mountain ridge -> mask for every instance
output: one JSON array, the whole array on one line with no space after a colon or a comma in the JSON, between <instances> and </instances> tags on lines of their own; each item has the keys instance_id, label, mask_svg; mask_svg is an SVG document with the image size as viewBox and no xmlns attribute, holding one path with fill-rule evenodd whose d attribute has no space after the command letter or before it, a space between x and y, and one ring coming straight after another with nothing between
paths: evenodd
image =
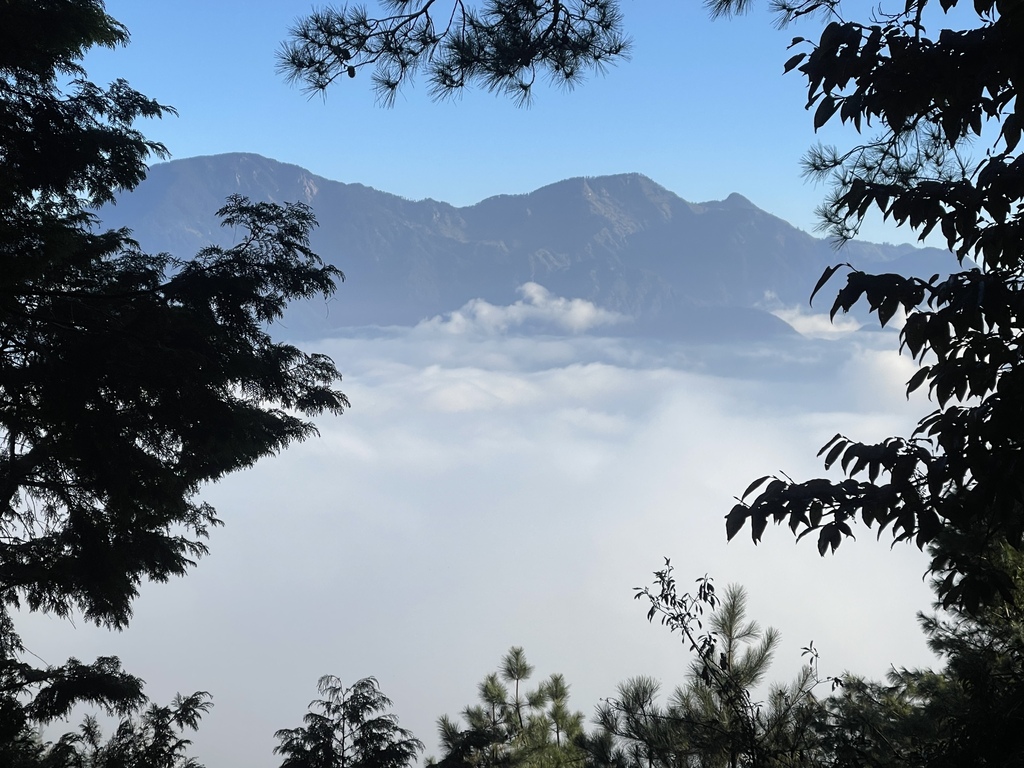
<instances>
[{"instance_id":1,"label":"mountain ridge","mask_svg":"<svg viewBox=\"0 0 1024 768\"><path fill-rule=\"evenodd\" d=\"M321 222L312 239L314 249L345 272L347 280L328 318L307 316L300 320L303 335L328 333L340 327L359 325L407 325L460 308L474 298L501 305L516 301L520 285L534 281L558 296L583 299L634 319L633 332L657 335L707 336L701 324L719 326L733 314L738 318L736 332L742 338L783 333L788 327L764 311L770 302L788 306L804 302L825 266L840 260L874 268L889 261L898 272L922 273L922 265L953 257L940 251L853 242L838 257L828 244L763 211L737 192L720 201L691 203L639 173L567 178L523 194L493 196L462 208L431 199L413 200L358 184L332 181L303 168L244 152L176 160L155 165L139 188L100 212L106 226L129 226L144 250L189 254L211 244L230 246L234 234L220 227L214 214L229 194L242 194L258 201L307 203Z\"/></svg>"}]
</instances>

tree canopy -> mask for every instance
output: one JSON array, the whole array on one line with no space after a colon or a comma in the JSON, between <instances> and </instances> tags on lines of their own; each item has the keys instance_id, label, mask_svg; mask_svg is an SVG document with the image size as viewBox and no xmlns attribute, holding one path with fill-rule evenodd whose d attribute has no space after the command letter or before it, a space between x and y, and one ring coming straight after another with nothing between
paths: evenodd
<instances>
[{"instance_id":1,"label":"tree canopy","mask_svg":"<svg viewBox=\"0 0 1024 768\"><path fill-rule=\"evenodd\" d=\"M186 754L192 743L184 734L198 729L199 721L212 705L207 692L197 692L187 697L177 695L169 706L151 704L131 716L123 718L109 738L104 739L100 725L95 717L87 715L77 731L64 734L58 741L47 749L43 763L46 768L205 768L196 759Z\"/></svg>"},{"instance_id":2,"label":"tree canopy","mask_svg":"<svg viewBox=\"0 0 1024 768\"><path fill-rule=\"evenodd\" d=\"M576 744L583 733L584 715L569 708L570 687L562 674L554 673L531 690L527 686L535 668L528 663L523 647L513 646L501 660L498 671L487 675L478 686L479 704L467 706L461 713L466 725L444 714L438 721L438 732L443 753L436 765L440 768L558 768L579 763L584 755Z\"/></svg>"},{"instance_id":3,"label":"tree canopy","mask_svg":"<svg viewBox=\"0 0 1024 768\"><path fill-rule=\"evenodd\" d=\"M325 675L318 682L318 689L322 697L311 702L303 725L293 729L281 729L274 734L280 743L273 750L284 757L280 768L407 768L423 749L423 744L408 731L398 725L398 718L389 711L393 703L380 689L374 677L363 678L347 688L335 675Z\"/></svg>"},{"instance_id":4,"label":"tree canopy","mask_svg":"<svg viewBox=\"0 0 1024 768\"><path fill-rule=\"evenodd\" d=\"M363 6L324 7L297 22L278 55L279 67L286 77L313 92L323 92L341 77L355 78L361 70L372 70L371 81L381 103L391 104L400 88L420 73L425 74L434 97L448 97L476 84L509 96L521 104L530 101L532 87L540 77L570 87L579 82L588 71L597 71L626 57L630 43L622 31L622 16L615 0L543 0L539 2L516 0L487 0L477 5L459 2L437 7L436 0L385 0L382 16L370 17Z\"/></svg>"},{"instance_id":5,"label":"tree canopy","mask_svg":"<svg viewBox=\"0 0 1024 768\"><path fill-rule=\"evenodd\" d=\"M945 606L961 603L972 609L989 600L1010 597L1011 580L990 555L1002 541L1019 550L1024 544L1024 486L1021 481L1024 416L1019 395L1024 374L1021 355L1024 201L1024 159L1016 152L1023 123L1016 93L1024 80L1020 51L1024 41L1024 10L1019 3L975 1L976 27L943 30L944 14L959 3L918 1L872 11L865 21L847 20L838 2L775 2L784 23L802 14L821 13L829 18L817 42L795 38L796 52L784 66L806 78L815 129L835 119L873 135L847 150L815 147L805 160L809 175L830 180L833 191L820 209L823 223L840 242L852 237L871 210L913 229L922 238L937 230L964 268L942 280L850 271L832 306L831 316L865 299L883 327L902 309L906 316L899 345L921 365L906 390L926 389L937 405L910 435L864 444L838 434L820 450L827 468L840 467L846 478L794 482L785 477L765 478L752 484L726 521L730 538L748 523L753 540L759 540L769 520L786 524L801 537L816 532L820 552L835 551L856 520L932 550L932 570L943 577L937 588ZM722 0L713 4L720 11L739 10L744 3ZM815 288L816 294L840 267L829 267Z\"/></svg>"},{"instance_id":6,"label":"tree canopy","mask_svg":"<svg viewBox=\"0 0 1024 768\"><path fill-rule=\"evenodd\" d=\"M193 500L198 488L316 431L308 416L342 410L348 401L334 387L339 375L331 360L272 340L267 330L289 300L333 293L341 274L310 251L308 235L315 222L309 208L255 203L233 196L220 212L224 224L238 230L240 242L232 248L207 248L191 259L142 253L127 230L103 231L91 209L143 179L148 156L165 154L161 145L145 140L133 126L139 118L162 116L168 110L119 81L105 89L88 82L78 60L90 46L124 44L127 32L103 12L102 2L8 3L0 69L0 375L0 593L1 602L65 614L76 608L94 622L124 627L140 579L179 575L206 550L202 540L217 520L211 507Z\"/></svg>"},{"instance_id":7,"label":"tree canopy","mask_svg":"<svg viewBox=\"0 0 1024 768\"><path fill-rule=\"evenodd\" d=\"M142 702L141 681L123 672L116 658L37 669L21 660L24 653L10 614L19 607L67 616L79 611L88 621L117 628L126 627L141 582L184 574L205 551L209 528L220 523L213 508L195 498L201 487L316 432L311 416L341 412L347 405L333 361L274 341L268 331L290 300L332 294L343 275L309 249L312 212L303 205L274 205L230 197L219 216L238 233L237 246L205 249L193 258L145 254L126 230L104 230L94 210L144 179L147 159L167 155L163 146L144 138L135 123L174 112L118 80L104 88L89 81L80 61L89 48L123 46L129 35L98 0L14 0L4 5L0 37L0 733L12 738L28 723L63 717L77 701L89 701L124 715Z\"/></svg>"},{"instance_id":8,"label":"tree canopy","mask_svg":"<svg viewBox=\"0 0 1024 768\"><path fill-rule=\"evenodd\" d=\"M764 683L782 637L777 630L747 619L747 591L740 585L729 585L720 597L708 576L697 580L698 588L692 593L681 593L668 559L664 568L656 572L654 586L636 590L636 598L649 602L648 618L679 634L686 648L694 654L686 683L677 687L664 707L656 700L661 684L647 677L634 678L619 686L618 696L599 706L597 716L598 732L587 739L594 768L627 768L689 766L756 766L815 765L820 741L812 726L822 718L822 709L814 692L822 683L842 684L835 678L820 679L813 644L804 649L806 661L797 677L789 684Z\"/></svg>"}]
</instances>

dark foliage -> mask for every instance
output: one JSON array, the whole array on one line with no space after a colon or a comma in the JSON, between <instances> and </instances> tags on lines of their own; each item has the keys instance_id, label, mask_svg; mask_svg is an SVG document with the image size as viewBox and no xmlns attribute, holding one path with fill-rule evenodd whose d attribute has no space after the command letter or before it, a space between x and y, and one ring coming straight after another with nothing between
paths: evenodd
<instances>
[{"instance_id":1,"label":"dark foliage","mask_svg":"<svg viewBox=\"0 0 1024 768\"><path fill-rule=\"evenodd\" d=\"M834 551L857 521L923 547L934 543L932 570L943 577L938 590L944 606L959 604L971 610L1010 595L1010 578L986 556L994 541L1024 547L1024 486L1021 334L1024 323L1022 240L1024 221L1024 161L1016 152L1023 122L1016 95L1024 79L1024 8L1018 3L974 2L977 26L966 30L937 29L957 0L919 1L873 10L867 22L846 21L837 2L775 2L783 21L817 11L829 19L817 42L796 38L792 44L801 49L784 66L806 77L815 128L837 118L859 131L876 130L876 136L845 152L821 146L807 156L808 174L832 180L833 192L819 212L838 241L850 238L871 209L924 236L939 231L965 269L942 280L850 272L832 307L832 316L865 299L884 327L902 309L908 318L900 334L901 346L922 365L907 390L927 389L938 408L921 420L913 434L867 445L838 435L822 449L826 468L841 467L846 479L794 482L784 476L756 481L726 519L730 539L749 523L752 538L758 542L769 520L786 524L801 537L816 532L819 552ZM971 155L979 139L989 147L978 160ZM716 11L730 11L740 3L713 2ZM836 273L835 266L823 274L815 293Z\"/></svg>"},{"instance_id":2,"label":"dark foliage","mask_svg":"<svg viewBox=\"0 0 1024 768\"><path fill-rule=\"evenodd\" d=\"M294 729L281 729L274 734L280 742L273 750L284 757L280 768L407 768L423 749L423 744L407 730L400 727L396 716L388 711L393 703L380 690L375 677L364 678L346 689L338 677L327 675L318 680L318 690L323 698L312 701L309 706L310 711L304 718L305 725Z\"/></svg>"},{"instance_id":3,"label":"dark foliage","mask_svg":"<svg viewBox=\"0 0 1024 768\"><path fill-rule=\"evenodd\" d=\"M547 76L554 83L572 86L589 70L598 70L625 57L629 45L621 30L621 16L614 0L530 0L489 0L477 6L459 1L435 8L436 0L385 0L383 16L370 17L362 6L328 7L315 11L296 25L279 55L279 66L285 75L313 92L322 92L342 77L354 78L362 68L373 69L372 82L381 102L391 104L399 88L419 72L426 73L432 93L438 97L450 96L475 83L510 96L521 104L529 101L537 77Z\"/></svg>"},{"instance_id":4,"label":"dark foliage","mask_svg":"<svg viewBox=\"0 0 1024 768\"><path fill-rule=\"evenodd\" d=\"M98 234L50 221L67 247L49 259L44 251L56 247L54 231L6 242L6 264L31 266L16 283L7 271L9 310L0 315L0 438L0 527L0 595L5 603L66 614L75 607L97 623L125 626L140 580L181 575L207 549L202 540L218 521L209 505L192 500L198 488L316 431L301 415L340 410L346 400L329 386L338 377L331 360L271 341L263 325L279 315L287 299L332 290L334 270L319 263L306 244L312 215L302 207L281 208L233 198L220 214L248 232L240 245L228 250L208 249L189 262L141 254L119 233Z\"/></svg>"},{"instance_id":5,"label":"dark foliage","mask_svg":"<svg viewBox=\"0 0 1024 768\"><path fill-rule=\"evenodd\" d=\"M273 342L266 330L291 299L331 293L340 274L309 250L310 210L300 205L284 207L231 198L219 215L239 232L240 244L228 249L209 248L191 260L141 253L126 231L99 231L88 206L109 201L117 191L131 188L144 176L146 156L164 148L145 140L131 125L140 117L158 116L167 110L119 82L106 91L85 81L76 59L90 45L123 43L125 31L102 12L102 3L62 2L9 4L4 34L19 38L0 66L0 402L0 600L65 615L74 608L95 622L124 627L140 580L180 575L206 549L202 540L217 520L212 509L193 500L198 488L316 431L305 416L342 410L347 400L332 387L339 375L330 359ZM69 93L59 87L64 77L74 78Z\"/></svg>"},{"instance_id":6,"label":"dark foliage","mask_svg":"<svg viewBox=\"0 0 1024 768\"><path fill-rule=\"evenodd\" d=\"M340 375L330 359L273 342L267 331L290 300L332 293L341 274L310 251L308 235L315 223L309 209L229 199L219 216L239 233L236 247L206 249L191 260L142 253L127 230L102 231L92 210L144 179L147 157L166 155L162 145L144 139L134 123L173 112L118 80L106 88L90 83L79 61L91 47L124 45L128 35L97 0L15 0L4 4L0 38L0 745L19 760L38 746L23 737L27 726L65 716L76 702L89 702L117 715L133 711L142 703L141 681L123 672L115 657L38 669L22 661L25 654L11 621L12 610L21 607L67 616L77 611L96 624L125 627L141 582L182 575L206 550L205 537L218 520L212 507L194 499L199 488L315 432L310 416L340 412L348 401L334 387Z\"/></svg>"},{"instance_id":7,"label":"dark foliage","mask_svg":"<svg viewBox=\"0 0 1024 768\"><path fill-rule=\"evenodd\" d=\"M829 765L915 766L942 768L967 765L1019 765L1024 751L1024 639L1021 608L1021 555L1005 544L989 553L1006 573L1012 573L1014 604L1006 603L969 612L956 607L935 616L920 616L930 648L945 662L941 670L892 669L886 683L869 682L853 677L847 678L842 690L823 702L825 709L813 726Z\"/></svg>"},{"instance_id":8,"label":"dark foliage","mask_svg":"<svg viewBox=\"0 0 1024 768\"><path fill-rule=\"evenodd\" d=\"M837 678L818 678L817 654L812 644L803 650L808 663L790 684L762 687L781 637L777 630L746 619L746 590L733 584L720 596L707 576L697 580L695 593L680 593L671 563L666 559L665 567L655 573L654 587L637 588L636 597L650 603L647 616L679 635L684 645L694 654L686 684L676 688L665 707L657 701L660 683L646 677L634 678L619 686L618 696L599 706L596 719L600 729L585 741L592 768L675 768L679 766L820 766L819 740L812 728L823 712L814 691L821 685L841 686Z\"/></svg>"},{"instance_id":9,"label":"dark foliage","mask_svg":"<svg viewBox=\"0 0 1024 768\"><path fill-rule=\"evenodd\" d=\"M77 732L64 734L56 744L47 747L41 768L204 768L199 762L186 754L192 742L182 734L197 730L201 717L212 707L207 692L197 692L187 697L177 696L169 706L151 704L144 709L140 706L129 716L122 719L113 734L105 741L98 721L87 716Z\"/></svg>"},{"instance_id":10,"label":"dark foliage","mask_svg":"<svg viewBox=\"0 0 1024 768\"><path fill-rule=\"evenodd\" d=\"M570 687L562 674L552 674L533 689L526 688L535 668L528 662L522 647L513 646L501 660L498 671L487 675L478 686L479 703L465 707L461 713L464 723L445 714L437 720L442 757L433 764L441 768L559 768L580 763L584 755L575 743L583 736L583 714L572 710L569 704Z\"/></svg>"}]
</instances>

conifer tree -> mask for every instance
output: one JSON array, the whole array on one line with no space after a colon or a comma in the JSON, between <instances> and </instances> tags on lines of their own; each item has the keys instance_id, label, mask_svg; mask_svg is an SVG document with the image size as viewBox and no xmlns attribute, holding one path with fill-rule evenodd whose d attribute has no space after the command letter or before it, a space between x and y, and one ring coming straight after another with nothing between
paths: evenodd
<instances>
[{"instance_id":1,"label":"conifer tree","mask_svg":"<svg viewBox=\"0 0 1024 768\"><path fill-rule=\"evenodd\" d=\"M569 708L569 686L562 675L555 673L533 690L526 690L526 684L534 671L521 647L512 647L501 661L498 672L487 675L478 687L480 703L466 707L462 713L466 725L445 715L438 719L438 730L443 753L437 764L446 768L557 768L579 762L583 756L575 744L583 731L583 715Z\"/></svg>"},{"instance_id":2,"label":"conifer tree","mask_svg":"<svg viewBox=\"0 0 1024 768\"><path fill-rule=\"evenodd\" d=\"M623 32L621 15L616 0L587 0L568 2L561 0L491 0L473 5L458 3L436 7L434 0L386 0L381 16L371 17L363 6L323 6L297 22L279 54L279 67L286 77L313 92L321 92L338 82L368 70L379 101L390 105L401 87L420 73L426 74L433 95L446 98L475 85L510 96L518 103L529 103L534 85L540 77L568 87L580 82L587 72L599 71L621 60L628 54L629 42Z\"/></svg>"},{"instance_id":3,"label":"conifer tree","mask_svg":"<svg viewBox=\"0 0 1024 768\"><path fill-rule=\"evenodd\" d=\"M825 712L813 692L820 682L814 660L788 685L764 684L781 635L746 618L746 591L738 585L729 586L720 599L709 580L702 578L697 595L679 594L670 562L664 569L656 573L656 589L640 589L636 596L650 601L649 619L659 618L672 631L679 632L687 648L695 654L686 682L676 688L666 704L659 703L660 683L648 677L633 678L619 687L618 696L599 707L597 719L599 731L583 740L592 768L676 768L681 765L708 768L752 768L756 766L821 766L821 745L813 727Z\"/></svg>"},{"instance_id":4,"label":"conifer tree","mask_svg":"<svg viewBox=\"0 0 1024 768\"><path fill-rule=\"evenodd\" d=\"M399 726L397 717L389 711L393 702L381 692L375 677L364 678L346 688L338 677L327 675L318 680L318 690L323 698L311 702L302 727L278 730L274 735L280 742L273 751L284 757L280 768L407 768L423 749L423 744L407 730Z\"/></svg>"},{"instance_id":5,"label":"conifer tree","mask_svg":"<svg viewBox=\"0 0 1024 768\"><path fill-rule=\"evenodd\" d=\"M203 768L202 764L186 753L192 742L183 735L187 732L197 730L200 719L212 706L207 692L197 692L188 697L176 696L170 705L162 706L151 704L137 714L122 719L113 734L105 740L99 723L95 717L87 715L77 732L67 733L48 749L39 764L45 768Z\"/></svg>"}]
</instances>

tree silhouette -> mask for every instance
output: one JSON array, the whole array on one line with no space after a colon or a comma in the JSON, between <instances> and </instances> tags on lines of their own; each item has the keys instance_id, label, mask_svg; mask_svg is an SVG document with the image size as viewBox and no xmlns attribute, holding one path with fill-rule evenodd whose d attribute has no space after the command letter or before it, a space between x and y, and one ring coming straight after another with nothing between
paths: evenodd
<instances>
[{"instance_id":1,"label":"tree silhouette","mask_svg":"<svg viewBox=\"0 0 1024 768\"><path fill-rule=\"evenodd\" d=\"M183 575L207 551L205 539L219 520L213 507L196 499L199 488L315 433L314 415L341 412L348 401L335 387L340 376L332 361L274 341L268 332L290 300L332 294L343 275L309 249L309 234L316 221L306 206L257 203L232 196L218 214L240 237L232 248L206 248L193 258L144 254L126 230L103 231L93 210L142 181L148 158L167 156L163 145L145 139L135 122L174 112L119 80L104 88L89 81L81 61L90 48L124 46L129 34L96 0L13 0L4 4L0 36L0 738L16 739L28 725L62 717L78 702L88 702L124 716L142 702L141 681L123 672L116 657L38 668L24 661L24 649L11 621L12 609L40 610L64 617L78 611L88 621L116 628L127 626L141 582Z\"/></svg>"},{"instance_id":2,"label":"tree silhouette","mask_svg":"<svg viewBox=\"0 0 1024 768\"><path fill-rule=\"evenodd\" d=\"M1024 8L1017 2L978 0L973 4L976 25L963 29L943 29L944 15L958 0L917 0L874 9L864 22L847 19L838 1L774 2L783 22L816 12L827 20L817 42L796 38L798 50L784 66L806 78L815 129L835 120L876 134L845 150L818 146L805 159L808 174L832 183L832 191L820 210L823 223L840 243L852 237L872 210L924 236L939 232L964 269L940 280L850 271L833 304L832 316L864 299L884 327L901 310L907 314L899 343L921 366L907 385L908 393L925 388L938 406L920 421L911 435L868 444L837 435L820 450L826 468L840 467L845 478L795 482L784 476L766 477L752 484L727 518L727 534L733 538L747 523L754 541L759 541L769 521L788 524L800 537L816 533L820 553L835 550L858 522L930 549L942 604L976 610L985 603L1009 598L1013 580L989 554L1003 542L1018 550L1024 547L1024 485L1020 484L1024 421L1021 404L1024 266L1024 163L1018 150L1024 119L1018 93L1022 80L1020 49L1024 43ZM749 2L713 0L717 12L741 11ZM816 294L840 267L828 268L814 289Z\"/></svg>"},{"instance_id":3,"label":"tree silhouette","mask_svg":"<svg viewBox=\"0 0 1024 768\"><path fill-rule=\"evenodd\" d=\"M526 766L530 768L556 768L580 761L582 756L575 743L583 731L583 714L569 709L569 686L561 674L553 674L533 690L526 690L525 685L534 671L521 647L512 647L500 662L499 672L488 674L478 687L480 703L463 709L466 727L444 714L438 721L438 730L443 753L438 765L447 768L480 768Z\"/></svg>"},{"instance_id":4,"label":"tree silhouette","mask_svg":"<svg viewBox=\"0 0 1024 768\"><path fill-rule=\"evenodd\" d=\"M774 628L763 629L746 617L746 590L731 584L720 599L707 578L700 580L697 595L679 594L670 562L656 574L656 590L642 589L636 595L651 602L650 620L660 616L664 625L681 634L689 649L696 652L686 682L675 689L666 705L658 702L660 683L648 677L633 678L620 686L617 697L598 707L599 732L583 741L593 768L675 768L679 766L725 768L816 765L822 753L813 727L824 713L812 690L820 683L813 659L789 685L774 684L762 689L781 635Z\"/></svg>"},{"instance_id":5,"label":"tree silhouette","mask_svg":"<svg viewBox=\"0 0 1024 768\"><path fill-rule=\"evenodd\" d=\"M948 767L967 765L1019 765L1024 750L1024 637L1021 606L1024 595L1022 554L1005 545L989 553L1002 569L1013 575L1013 602L972 611L959 607L920 619L930 648L944 663L940 670L893 668L884 684L852 678L845 681L841 692L827 700L828 713L818 728L828 753L836 764Z\"/></svg>"},{"instance_id":6,"label":"tree silhouette","mask_svg":"<svg viewBox=\"0 0 1024 768\"><path fill-rule=\"evenodd\" d=\"M274 735L280 742L274 749L274 753L285 756L280 768L407 768L423 749L423 744L407 730L399 727L397 717L388 711L393 703L380 690L374 677L361 679L347 689L336 676L328 675L318 680L318 690L324 698L311 701L310 711L304 718L305 725L294 729L279 729Z\"/></svg>"},{"instance_id":7,"label":"tree silhouette","mask_svg":"<svg viewBox=\"0 0 1024 768\"><path fill-rule=\"evenodd\" d=\"M132 124L140 117L158 117L169 110L118 81L105 90L87 81L79 59L90 47L124 45L128 33L94 1L68 0L40 3L19 0L6 5L0 62L0 106L5 116L0 134L0 378L0 604L67 614L75 608L95 623L124 627L140 581L180 575L206 550L203 540L217 519L211 506L193 500L199 487L315 433L310 415L340 411L348 402L333 388L339 376L331 360L273 341L267 331L290 300L331 293L341 275L309 249L308 235L315 222L309 208L256 203L232 196L218 214L241 235L232 248L206 248L191 260L142 253L126 231L101 231L91 209L134 187L145 175L147 156L164 154L163 146L145 140Z\"/></svg>"},{"instance_id":8,"label":"tree silhouette","mask_svg":"<svg viewBox=\"0 0 1024 768\"><path fill-rule=\"evenodd\" d=\"M187 697L177 696L169 706L150 705L137 717L128 717L122 720L114 733L105 741L98 721L93 716L87 716L77 732L66 734L48 750L40 765L49 768L167 768L204 768L199 762L185 753L192 742L182 735L187 730L197 730L200 719L211 707L208 692L197 692Z\"/></svg>"},{"instance_id":9,"label":"tree silhouette","mask_svg":"<svg viewBox=\"0 0 1024 768\"><path fill-rule=\"evenodd\" d=\"M354 78L361 69L372 69L372 83L381 102L391 104L401 86L420 72L425 72L433 95L444 98L475 84L510 96L520 103L528 102L537 78L546 77L555 83L570 86L580 81L585 72L598 70L625 57L629 44L621 29L621 16L614 0L544 0L535 3L518 0L489 0L476 6L457 2L445 8L436 6L435 0L387 0L384 15L370 18L362 6L325 7L298 21L279 54L279 68L290 80L303 84L309 91L322 92L342 77Z\"/></svg>"}]
</instances>

